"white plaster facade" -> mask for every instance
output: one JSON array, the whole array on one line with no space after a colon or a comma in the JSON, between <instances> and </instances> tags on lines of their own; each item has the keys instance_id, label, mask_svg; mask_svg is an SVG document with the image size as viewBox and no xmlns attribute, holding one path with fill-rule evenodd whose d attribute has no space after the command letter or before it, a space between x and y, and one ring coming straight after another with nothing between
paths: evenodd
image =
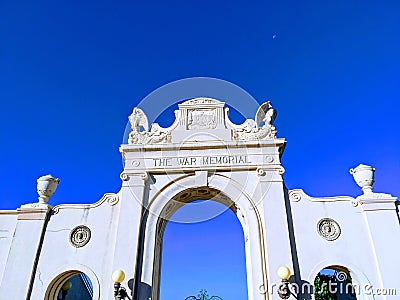
<instances>
[{"instance_id":1,"label":"white plaster facade","mask_svg":"<svg viewBox=\"0 0 400 300\"><path fill-rule=\"evenodd\" d=\"M206 98L196 98L179 105L175 122L170 128L162 128L156 124L149 127L145 113L136 107L129 119L133 127L127 144L121 145L120 149L126 165L121 175L122 187L117 194L107 194L95 204L49 206L43 198L37 203L25 205L14 211L0 211L0 299L38 299L55 300L63 281L79 272L84 272L93 283L93 299L113 299L113 286L111 275L115 269L124 269L128 279L134 278L134 299L158 299L161 249L164 228L168 220L179 207L193 200L210 199L223 203L235 212L243 228L245 244L248 291L248 299L279 299L276 289L280 281L276 271L281 266L288 266L293 274L291 283L312 283L320 270L329 266L339 266L349 270L354 283L362 285L370 284L375 288L397 288L397 296L359 294L356 299L398 299L400 292L400 282L397 277L399 268L395 252L400 246L400 230L397 198L387 194L375 193L367 189L359 198L345 197L312 198L300 190L286 190L283 179L284 171L280 159L285 147L285 139L277 138L273 122L276 114L269 103L262 105L253 120L248 120L242 125L233 124L228 117L228 111L223 102ZM324 225L325 236L318 231L318 224ZM298 299L310 299L310 295L299 295ZM363 185L373 186L371 180ZM320 223L326 217L326 223Z\"/></svg>"}]
</instances>

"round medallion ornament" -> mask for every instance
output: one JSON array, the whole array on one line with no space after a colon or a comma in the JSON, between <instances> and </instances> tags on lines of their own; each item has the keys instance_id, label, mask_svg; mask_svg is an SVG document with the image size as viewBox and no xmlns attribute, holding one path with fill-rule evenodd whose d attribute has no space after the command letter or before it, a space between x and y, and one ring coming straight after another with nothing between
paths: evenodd
<instances>
[{"instance_id":1,"label":"round medallion ornament","mask_svg":"<svg viewBox=\"0 0 400 300\"><path fill-rule=\"evenodd\" d=\"M265 156L265 158L268 163L272 163L274 161L274 157L269 155Z\"/></svg>"},{"instance_id":2,"label":"round medallion ornament","mask_svg":"<svg viewBox=\"0 0 400 300\"><path fill-rule=\"evenodd\" d=\"M340 235L341 234L341 230L339 225L335 220L328 218L324 218L319 221L317 225L317 229L320 236L329 241L333 241L337 239Z\"/></svg>"},{"instance_id":3,"label":"round medallion ornament","mask_svg":"<svg viewBox=\"0 0 400 300\"><path fill-rule=\"evenodd\" d=\"M85 246L89 241L91 237L91 233L90 229L86 226L82 225L80 225L71 230L70 235L70 241L73 246L77 248L79 248Z\"/></svg>"}]
</instances>

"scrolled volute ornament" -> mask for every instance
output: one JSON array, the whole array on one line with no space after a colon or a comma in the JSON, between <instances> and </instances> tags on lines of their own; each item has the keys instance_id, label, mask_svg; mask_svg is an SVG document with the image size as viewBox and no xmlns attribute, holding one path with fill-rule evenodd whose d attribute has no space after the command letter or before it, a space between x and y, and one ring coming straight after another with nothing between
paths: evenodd
<instances>
[{"instance_id":1,"label":"scrolled volute ornament","mask_svg":"<svg viewBox=\"0 0 400 300\"><path fill-rule=\"evenodd\" d=\"M266 172L263 168L259 167L261 168L257 168L256 173L257 171L257 176L265 176L266 174Z\"/></svg>"},{"instance_id":2,"label":"scrolled volute ornament","mask_svg":"<svg viewBox=\"0 0 400 300\"><path fill-rule=\"evenodd\" d=\"M278 173L279 175L283 175L285 172L285 168L283 166L279 166L278 169Z\"/></svg>"},{"instance_id":3,"label":"scrolled volute ornament","mask_svg":"<svg viewBox=\"0 0 400 300\"><path fill-rule=\"evenodd\" d=\"M112 206L116 205L119 201L119 196L117 194L113 194L109 193L111 194L105 194L104 197L106 202L107 200L107 203L111 206Z\"/></svg>"},{"instance_id":4,"label":"scrolled volute ornament","mask_svg":"<svg viewBox=\"0 0 400 300\"><path fill-rule=\"evenodd\" d=\"M120 175L121 180L126 181L130 180L129 179L128 173L127 175L125 172L122 172Z\"/></svg>"},{"instance_id":5,"label":"scrolled volute ornament","mask_svg":"<svg viewBox=\"0 0 400 300\"><path fill-rule=\"evenodd\" d=\"M302 193L299 191L295 191L291 190L290 192L289 190L289 199L290 201L297 202L301 200L302 198Z\"/></svg>"}]
</instances>

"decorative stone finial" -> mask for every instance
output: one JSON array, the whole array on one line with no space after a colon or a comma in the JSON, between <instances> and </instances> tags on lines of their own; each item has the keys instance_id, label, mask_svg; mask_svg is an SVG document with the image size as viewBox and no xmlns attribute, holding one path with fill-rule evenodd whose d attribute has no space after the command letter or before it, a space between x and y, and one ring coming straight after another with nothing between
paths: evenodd
<instances>
[{"instance_id":1,"label":"decorative stone finial","mask_svg":"<svg viewBox=\"0 0 400 300\"><path fill-rule=\"evenodd\" d=\"M48 204L46 203L50 200L49 199L54 193L60 181L60 179L58 178L54 178L52 175L48 174L50 175L41 176L41 177L37 179L37 191L39 195L38 199L39 199L38 203L44 204Z\"/></svg>"},{"instance_id":2,"label":"decorative stone finial","mask_svg":"<svg viewBox=\"0 0 400 300\"><path fill-rule=\"evenodd\" d=\"M362 189L364 193L372 193L372 186L374 182L374 174L375 168L372 167L367 165L361 164L355 168L350 169L350 174L352 174L356 182Z\"/></svg>"}]
</instances>

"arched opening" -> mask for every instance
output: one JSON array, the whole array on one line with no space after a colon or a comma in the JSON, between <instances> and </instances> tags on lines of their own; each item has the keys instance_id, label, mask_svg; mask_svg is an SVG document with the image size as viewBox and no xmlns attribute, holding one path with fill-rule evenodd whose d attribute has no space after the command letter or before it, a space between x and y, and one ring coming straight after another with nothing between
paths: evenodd
<instances>
[{"instance_id":1,"label":"arched opening","mask_svg":"<svg viewBox=\"0 0 400 300\"><path fill-rule=\"evenodd\" d=\"M76 270L72 270L63 273L56 277L51 283L47 291L45 296L45 300L68 300L72 299L89 300L93 300L93 286L91 281L88 276L84 273Z\"/></svg>"},{"instance_id":2,"label":"arched opening","mask_svg":"<svg viewBox=\"0 0 400 300\"><path fill-rule=\"evenodd\" d=\"M186 299L248 299L245 250L245 241L242 226L236 214L236 207L232 201L218 190L208 189L194 189L180 193L174 198L180 200L168 220L163 219L162 226L163 232L161 236L160 249L162 259L159 263L161 269L160 291L158 299L163 300Z\"/></svg>"},{"instance_id":3,"label":"arched opening","mask_svg":"<svg viewBox=\"0 0 400 300\"><path fill-rule=\"evenodd\" d=\"M314 300L353 300L357 299L356 294L357 290L353 284L353 280L351 276L350 272L347 268L340 266L330 266L321 270L317 275L314 281Z\"/></svg>"},{"instance_id":4,"label":"arched opening","mask_svg":"<svg viewBox=\"0 0 400 300\"><path fill-rule=\"evenodd\" d=\"M243 186L229 177L221 174L214 174L209 179L208 186L196 186L195 176L185 175L166 185L157 192L149 201L148 209L142 219L141 230L143 238L139 248L139 258L136 272L134 292L141 299L148 299L159 300L162 246L164 230L168 222L177 210L186 204L198 200L212 200L223 204L234 212L240 222L244 235L246 270L247 295L246 299L265 300L269 292L268 279L266 267L267 263L265 254L264 235L260 212L250 196L243 190ZM208 290L209 294L214 295L214 291Z\"/></svg>"}]
</instances>

